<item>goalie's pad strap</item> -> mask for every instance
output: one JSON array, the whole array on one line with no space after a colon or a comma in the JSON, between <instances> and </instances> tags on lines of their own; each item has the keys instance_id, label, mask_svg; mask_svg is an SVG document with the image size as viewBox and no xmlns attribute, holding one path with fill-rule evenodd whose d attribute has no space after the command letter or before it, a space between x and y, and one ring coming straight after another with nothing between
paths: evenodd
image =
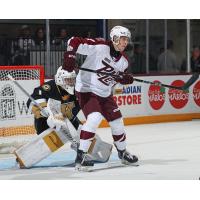
<instances>
[{"instance_id":1,"label":"goalie's pad strap","mask_svg":"<svg viewBox=\"0 0 200 200\"><path fill-rule=\"evenodd\" d=\"M14 153L16 157L16 160L19 164L20 168L25 168L25 166L23 162L18 156L15 151Z\"/></svg>"},{"instance_id":2,"label":"goalie's pad strap","mask_svg":"<svg viewBox=\"0 0 200 200\"><path fill-rule=\"evenodd\" d=\"M91 143L89 148L88 151L89 154L92 154L94 147L96 143L96 138L94 138Z\"/></svg>"},{"instance_id":3,"label":"goalie's pad strap","mask_svg":"<svg viewBox=\"0 0 200 200\"><path fill-rule=\"evenodd\" d=\"M45 117L41 115L41 111L39 107L34 105L32 107L32 113L33 113L35 118L38 119L42 117ZM41 102L43 103L39 103L39 104L42 108L47 107L47 102Z\"/></svg>"},{"instance_id":4,"label":"goalie's pad strap","mask_svg":"<svg viewBox=\"0 0 200 200\"><path fill-rule=\"evenodd\" d=\"M58 135L55 131L50 132L48 135L47 135L43 137L43 139L51 151L53 152L55 151L64 145L64 144L61 140Z\"/></svg>"}]
</instances>

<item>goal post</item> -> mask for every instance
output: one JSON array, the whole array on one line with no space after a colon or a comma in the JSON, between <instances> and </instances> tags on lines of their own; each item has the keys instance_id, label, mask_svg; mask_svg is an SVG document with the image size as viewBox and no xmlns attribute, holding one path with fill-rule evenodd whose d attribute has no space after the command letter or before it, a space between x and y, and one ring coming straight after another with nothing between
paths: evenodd
<instances>
[{"instance_id":1,"label":"goal post","mask_svg":"<svg viewBox=\"0 0 200 200\"><path fill-rule=\"evenodd\" d=\"M44 66L0 66L0 153L6 153L9 148L13 149L13 147L17 147L25 143L35 136L34 121L33 115L32 115L30 110L27 107L26 103L29 98L7 77L9 73L30 95L33 92L34 88L44 83Z\"/></svg>"}]
</instances>

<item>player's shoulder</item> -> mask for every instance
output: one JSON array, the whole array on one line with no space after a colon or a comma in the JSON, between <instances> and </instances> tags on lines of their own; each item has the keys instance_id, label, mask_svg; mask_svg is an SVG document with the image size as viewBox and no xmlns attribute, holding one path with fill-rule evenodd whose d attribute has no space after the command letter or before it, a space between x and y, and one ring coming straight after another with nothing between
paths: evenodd
<instances>
[{"instance_id":1,"label":"player's shoulder","mask_svg":"<svg viewBox=\"0 0 200 200\"><path fill-rule=\"evenodd\" d=\"M106 40L103 38L96 38L94 39L96 43L96 44L105 45L106 46L110 46L110 41Z\"/></svg>"},{"instance_id":2,"label":"player's shoulder","mask_svg":"<svg viewBox=\"0 0 200 200\"><path fill-rule=\"evenodd\" d=\"M103 38L88 38L76 37L72 37L69 39L69 43L71 43L75 44L75 43L79 44L79 43L90 45L110 45L108 44L109 42Z\"/></svg>"},{"instance_id":3,"label":"player's shoulder","mask_svg":"<svg viewBox=\"0 0 200 200\"><path fill-rule=\"evenodd\" d=\"M110 44L108 43L110 42L102 38L92 38L94 39L90 38L86 38L87 42L89 45L93 45L97 48L99 49L100 47L100 49L103 48L109 48Z\"/></svg>"},{"instance_id":4,"label":"player's shoulder","mask_svg":"<svg viewBox=\"0 0 200 200\"><path fill-rule=\"evenodd\" d=\"M102 51L100 52L105 51L107 52L108 50L110 53L110 41L106 40L99 38L101 39L97 39L98 41L96 43L96 47L97 51Z\"/></svg>"},{"instance_id":5,"label":"player's shoulder","mask_svg":"<svg viewBox=\"0 0 200 200\"><path fill-rule=\"evenodd\" d=\"M55 80L50 80L46 82L41 86L42 90L46 92L50 92L50 91L54 90L55 86L56 88Z\"/></svg>"}]
</instances>

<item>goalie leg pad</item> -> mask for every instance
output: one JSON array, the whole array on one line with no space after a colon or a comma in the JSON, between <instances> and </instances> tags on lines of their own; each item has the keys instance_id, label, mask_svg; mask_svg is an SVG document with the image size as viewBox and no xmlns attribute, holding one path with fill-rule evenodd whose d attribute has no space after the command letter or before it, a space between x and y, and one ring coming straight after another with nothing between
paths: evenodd
<instances>
[{"instance_id":1,"label":"goalie leg pad","mask_svg":"<svg viewBox=\"0 0 200 200\"><path fill-rule=\"evenodd\" d=\"M96 134L95 138L93 139L89 149L88 152L91 156L91 160L98 162L107 162L109 159L112 152L112 147L114 146L110 144L101 140L101 138Z\"/></svg>"},{"instance_id":2,"label":"goalie leg pad","mask_svg":"<svg viewBox=\"0 0 200 200\"><path fill-rule=\"evenodd\" d=\"M15 151L15 154L19 163L22 168L29 168L31 167L48 156L61 147L66 143L69 141L64 133L60 132L57 132L53 129L51 129L49 128L36 137L37 138L26 144L21 147Z\"/></svg>"}]
</instances>

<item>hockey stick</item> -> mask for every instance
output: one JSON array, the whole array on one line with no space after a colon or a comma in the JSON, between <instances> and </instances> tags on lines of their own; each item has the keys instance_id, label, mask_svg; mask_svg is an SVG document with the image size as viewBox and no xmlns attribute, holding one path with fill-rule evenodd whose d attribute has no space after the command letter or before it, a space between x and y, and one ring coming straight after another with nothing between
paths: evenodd
<instances>
[{"instance_id":1,"label":"hockey stick","mask_svg":"<svg viewBox=\"0 0 200 200\"><path fill-rule=\"evenodd\" d=\"M199 78L199 73L195 72L186 83L182 86L173 86L165 84L152 82L148 81L135 78L134 79L135 81L149 84L158 86L163 87L171 88L181 90L188 90L191 85ZM111 65L103 60L102 61L102 62L105 66L112 67ZM116 64L112 61L111 61L113 65L114 67L115 65Z\"/></svg>"},{"instance_id":2,"label":"hockey stick","mask_svg":"<svg viewBox=\"0 0 200 200\"><path fill-rule=\"evenodd\" d=\"M153 85L158 85L156 86L171 88L181 90L185 90L189 89L190 86L199 78L199 74L198 73L194 73L186 83L182 86L174 86L161 83L157 82L153 82L139 79L135 78L134 77L134 81L145 83Z\"/></svg>"},{"instance_id":3,"label":"hockey stick","mask_svg":"<svg viewBox=\"0 0 200 200\"><path fill-rule=\"evenodd\" d=\"M188 81L182 86L174 86L161 83L157 82L153 82L145 80L139 79L133 77L134 81L135 81L139 82L153 85L157 86L170 88L180 90L186 90L199 78L199 74L198 73L194 73ZM117 78L121 76L120 75L112 74L114 73L103 72L96 70L89 69L85 68L79 68L80 70L94 73L99 74L100 74L113 77L113 78ZM107 65L110 66L107 62L106 64L105 61L102 61L102 63Z\"/></svg>"},{"instance_id":4,"label":"hockey stick","mask_svg":"<svg viewBox=\"0 0 200 200\"><path fill-rule=\"evenodd\" d=\"M36 102L34 98L19 84L9 73L7 76L20 90L29 98L30 98L34 105L38 107L42 113L42 115L48 117L47 113L45 112L38 102Z\"/></svg>"},{"instance_id":5,"label":"hockey stick","mask_svg":"<svg viewBox=\"0 0 200 200\"><path fill-rule=\"evenodd\" d=\"M195 72L197 73L194 73L191 77L182 87L183 91L184 90L190 89L189 88L199 77L199 73Z\"/></svg>"}]
</instances>

